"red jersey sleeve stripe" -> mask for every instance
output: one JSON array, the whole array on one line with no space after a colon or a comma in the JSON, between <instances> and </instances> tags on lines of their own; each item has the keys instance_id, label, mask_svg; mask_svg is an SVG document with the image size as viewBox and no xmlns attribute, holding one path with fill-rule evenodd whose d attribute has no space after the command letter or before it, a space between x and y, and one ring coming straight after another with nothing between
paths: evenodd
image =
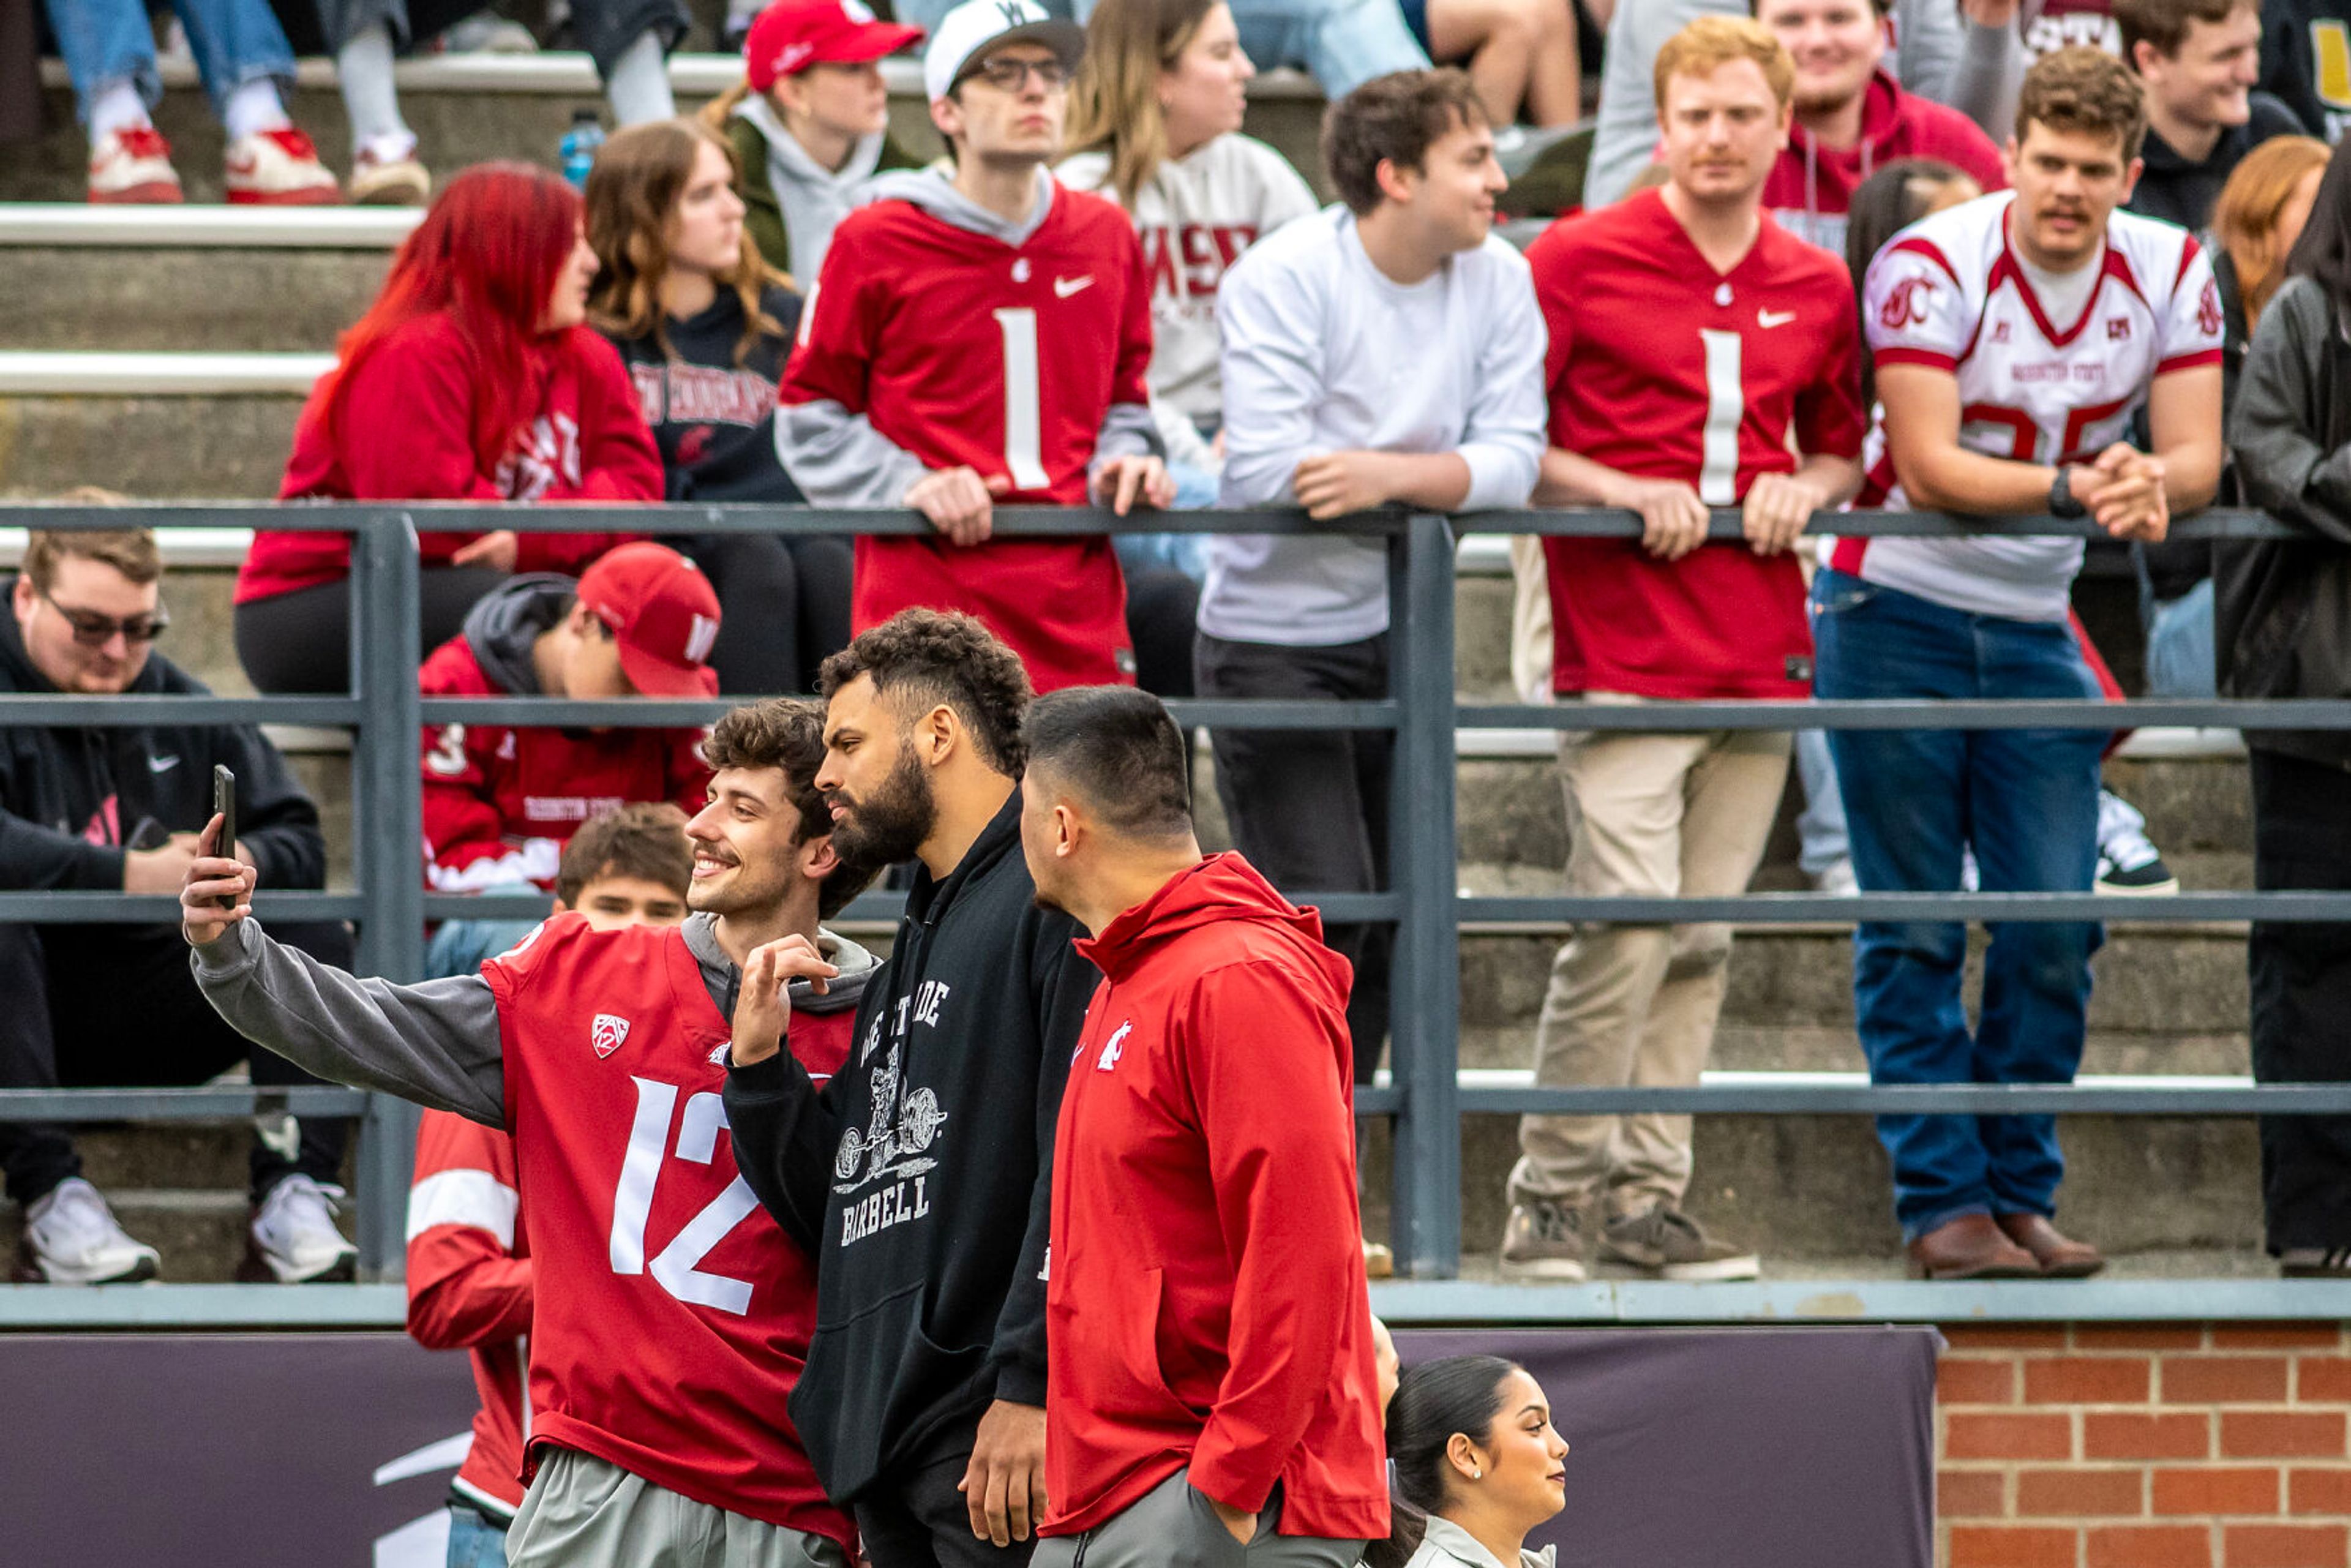
<instances>
[{"instance_id":1,"label":"red jersey sleeve stripe","mask_svg":"<svg viewBox=\"0 0 2351 1568\"><path fill-rule=\"evenodd\" d=\"M1893 251L1919 255L1930 260L1949 277L1954 287L1960 287L1958 272L1938 246L1926 238L1915 235L1896 240L1890 247Z\"/></svg>"},{"instance_id":2,"label":"red jersey sleeve stripe","mask_svg":"<svg viewBox=\"0 0 2351 1568\"><path fill-rule=\"evenodd\" d=\"M2158 363L2154 373L2158 377L2171 372L2222 363L2223 352L2220 348L2211 348L2166 359Z\"/></svg>"},{"instance_id":3,"label":"red jersey sleeve stripe","mask_svg":"<svg viewBox=\"0 0 2351 1568\"><path fill-rule=\"evenodd\" d=\"M2199 246L2194 235L2190 233L2185 238L2172 290L2175 294L2185 280L2190 266L2199 253Z\"/></svg>"},{"instance_id":4,"label":"red jersey sleeve stripe","mask_svg":"<svg viewBox=\"0 0 2351 1568\"><path fill-rule=\"evenodd\" d=\"M1951 356L1933 350L1907 346L1893 346L1877 350L1874 356L1875 362L1879 368L1891 364L1915 364L1956 372L1959 361Z\"/></svg>"}]
</instances>

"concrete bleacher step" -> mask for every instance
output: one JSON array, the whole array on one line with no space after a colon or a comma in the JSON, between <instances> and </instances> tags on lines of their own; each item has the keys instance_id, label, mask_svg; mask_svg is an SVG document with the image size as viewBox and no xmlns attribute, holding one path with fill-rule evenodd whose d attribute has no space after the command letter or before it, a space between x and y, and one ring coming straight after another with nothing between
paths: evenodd
<instances>
[{"instance_id":1,"label":"concrete bleacher step","mask_svg":"<svg viewBox=\"0 0 2351 1568\"><path fill-rule=\"evenodd\" d=\"M575 109L602 108L602 95L586 55L550 53L533 56L445 56L402 62L397 68L402 114L420 138L420 154L438 181L473 162L513 157L552 166ZM48 61L43 76L50 131L13 148L0 165L0 202L76 202L84 197L86 150L62 70ZM191 203L221 201L223 134L186 61L162 62L165 94L154 120L173 148L174 161ZM1248 131L1278 146L1311 181L1319 179L1315 141L1323 99L1311 79L1293 71L1269 71L1251 84ZM329 60L301 60L288 110L339 174L350 167L348 123ZM910 57L883 62L890 89L893 131L910 150L925 158L940 150L921 91L918 62ZM741 78L739 56L680 53L669 64L680 112L690 112Z\"/></svg>"}]
</instances>

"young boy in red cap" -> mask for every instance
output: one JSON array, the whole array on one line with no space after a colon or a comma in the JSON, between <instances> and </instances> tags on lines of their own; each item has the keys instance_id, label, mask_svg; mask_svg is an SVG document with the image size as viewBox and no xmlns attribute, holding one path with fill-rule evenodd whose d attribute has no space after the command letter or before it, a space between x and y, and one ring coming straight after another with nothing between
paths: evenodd
<instances>
[{"instance_id":1,"label":"young boy in red cap","mask_svg":"<svg viewBox=\"0 0 2351 1568\"><path fill-rule=\"evenodd\" d=\"M915 167L920 162L887 134L888 96L878 61L924 37L920 27L879 20L862 0L780 0L759 14L744 41L745 81L704 110L705 119L726 136L736 154L738 194L747 205L745 225L768 263L791 276L804 292L818 276L834 229L853 207L852 189L878 172Z\"/></svg>"},{"instance_id":2,"label":"young boy in red cap","mask_svg":"<svg viewBox=\"0 0 2351 1568\"><path fill-rule=\"evenodd\" d=\"M587 699L715 696L717 680L705 662L720 624L719 602L706 578L688 559L662 545L637 541L607 552L576 581L554 573L517 575L475 605L460 633L427 657L419 680L424 696L545 695ZM696 754L701 730L510 727L452 723L425 728L422 762L427 886L439 893L548 891L554 883L561 852L580 823L629 802L669 800L691 812L700 810L710 774ZM427 946L428 975L468 974L523 936L533 921L466 920L444 923Z\"/></svg>"}]
</instances>

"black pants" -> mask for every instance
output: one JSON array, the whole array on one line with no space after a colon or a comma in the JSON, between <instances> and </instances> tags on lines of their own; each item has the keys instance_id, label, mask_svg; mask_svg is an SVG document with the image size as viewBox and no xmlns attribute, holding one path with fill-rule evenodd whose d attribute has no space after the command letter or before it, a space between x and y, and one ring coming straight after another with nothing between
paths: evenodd
<instances>
[{"instance_id":1,"label":"black pants","mask_svg":"<svg viewBox=\"0 0 2351 1568\"><path fill-rule=\"evenodd\" d=\"M922 1452L873 1482L852 1505L865 1559L875 1568L1025 1568L1034 1546L1033 1525L1031 1540L1000 1547L973 1534L967 1501L958 1487L967 1469L976 1441L976 1424L964 1423L925 1444Z\"/></svg>"},{"instance_id":2,"label":"black pants","mask_svg":"<svg viewBox=\"0 0 2351 1568\"><path fill-rule=\"evenodd\" d=\"M1379 731L1212 730L1217 789L1240 852L1282 892L1374 892L1388 884L1388 831L1394 747L1393 733ZM1388 637L1334 646L1293 646L1229 642L1201 633L1195 647L1196 685L1202 698L1374 700L1389 693ZM1325 938L1355 969L1348 1012L1356 1082L1371 1081L1387 1031L1394 930L1390 924L1342 924L1326 925Z\"/></svg>"},{"instance_id":3,"label":"black pants","mask_svg":"<svg viewBox=\"0 0 2351 1568\"><path fill-rule=\"evenodd\" d=\"M170 925L0 925L0 1088L171 1086L199 1083L241 1061L249 1061L256 1085L312 1085L321 1082L270 1051L254 1047L222 1020L196 988L181 933ZM54 1124L0 1122L0 1164L9 1198L28 1205L82 1169L67 1130ZM324 1183L337 1180L350 1131L350 1119L311 1117L300 1121L298 1152L290 1161L256 1138L250 1157L251 1191L256 1202L284 1176L299 1172ZM348 969L355 957L351 935L340 923L281 925L272 935L325 962Z\"/></svg>"},{"instance_id":4,"label":"black pants","mask_svg":"<svg viewBox=\"0 0 2351 1568\"><path fill-rule=\"evenodd\" d=\"M1174 568L1156 567L1127 571L1127 626L1135 658L1137 685L1146 692L1163 698L1186 698L1195 695L1193 661L1199 586L1191 579Z\"/></svg>"},{"instance_id":5,"label":"black pants","mask_svg":"<svg viewBox=\"0 0 2351 1568\"><path fill-rule=\"evenodd\" d=\"M850 641L853 550L850 541L841 538L735 534L669 536L662 540L693 559L710 580L722 609L721 629L708 659L726 695L767 695L812 693L820 663Z\"/></svg>"},{"instance_id":6,"label":"black pants","mask_svg":"<svg viewBox=\"0 0 2351 1568\"><path fill-rule=\"evenodd\" d=\"M2252 1070L2258 1082L2351 1081L2351 925L2254 922L2248 944ZM2346 769L2262 749L2250 752L2255 839L2255 886L2262 890L2351 890L2351 816L2343 808L2351 779ZM2294 1115L2261 1118L2260 1137L2268 1249L2274 1255L2289 1249L2351 1247L2351 1116Z\"/></svg>"},{"instance_id":7,"label":"black pants","mask_svg":"<svg viewBox=\"0 0 2351 1568\"><path fill-rule=\"evenodd\" d=\"M350 583L347 579L235 605L232 618L238 660L257 691L273 694L343 693L350 691ZM465 615L483 596L507 580L507 574L487 567L425 566L420 573L419 652L425 655L461 632Z\"/></svg>"}]
</instances>

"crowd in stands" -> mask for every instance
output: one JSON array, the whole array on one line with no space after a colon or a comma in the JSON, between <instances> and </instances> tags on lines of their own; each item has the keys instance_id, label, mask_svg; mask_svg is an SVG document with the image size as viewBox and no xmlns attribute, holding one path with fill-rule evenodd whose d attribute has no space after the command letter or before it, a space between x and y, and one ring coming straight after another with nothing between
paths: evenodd
<instances>
[{"instance_id":1,"label":"crowd in stands","mask_svg":"<svg viewBox=\"0 0 2351 1568\"><path fill-rule=\"evenodd\" d=\"M1641 538L1520 548L1513 671L1531 696L1613 706L1754 698L2115 697L2120 691L2071 606L2078 538L1799 539L1813 515L1846 507L2088 517L2138 573L2155 693L2335 696L2351 662L2342 560L2351 185L2340 152L2351 8L2320 0L1660 0L1550 16L1438 1L1407 17L1383 0L1101 0L1076 17L1023 0L882 20L856 0L784 0L744 17L744 81L692 120L639 81L684 29L674 1L574 6L623 120L580 191L530 165L476 164L444 183L301 413L281 498L627 503L737 500L914 509L929 536L424 534L421 632L431 695L740 695L808 690L852 639L917 608L968 612L1009 647L1034 690L1138 685L1163 696L1375 698L1390 687L1386 555L1336 534L995 538L997 506L1470 510L1600 505L1638 514ZM1805 869L1828 891L2165 891L2177 886L2131 808L2100 788L2097 731L1565 731L1558 753L1575 894L1731 895L1748 887L1791 771L1804 789ZM276 886L318 884L317 815L254 732L110 731L114 756L17 732L0 786L14 886L167 890L193 857L206 760L235 758L248 860ZM1959 923L1864 924L1854 990L1863 1051L1879 1082L2064 1082L2080 1065L2097 925L2022 921L1994 927L1971 1025ZM556 892L567 841L615 808L667 801L699 818L712 771L693 734L446 726L423 737L428 883L438 891ZM1525 1117L1500 1266L1524 1277L1579 1280L1599 1261L1676 1280L1747 1277L1761 1260L1691 1217L1688 1117ZM1725 995L1729 925L1582 925L1558 951L1532 1051L1542 1084L1695 1084ZM2053 1225L2064 1164L2050 1117L1882 1119L1910 1268L1929 1278L2087 1275L2103 1258ZM1392 738L1374 732L1216 731L1216 781L1239 851L1277 888L1363 893L1385 883ZM166 659L152 540L61 535L27 556L2 664L20 690L184 690ZM350 544L333 533L259 533L235 589L238 656L262 691L345 688ZM277 97L291 60L259 0L178 0L233 146L266 141L252 201L332 192ZM80 1047L120 1030L75 927L7 927L30 995L0 1041L12 1087L152 1069L136 1051ZM54 1131L0 1131L33 1272L56 1280L152 1274ZM2255 1074L2276 1082L2341 1075L2325 1025L2351 970L2331 926L2254 927ZM2350 1138L2332 1118L2263 1123L2270 1247L2291 1273L2351 1269ZM2328 820L2336 737L2252 734L2259 885L2351 886ZM93 143L92 195L129 200L100 167L152 143L152 41L99 0L49 0ZM340 1127L314 1118L255 1155L255 1256L280 1279L349 1272L347 1245L324 1263ZM1575 21L1606 26L1583 195L1522 253L1498 234L1512 140L1573 118ZM1332 89L1320 170L1335 204L1240 124L1255 72L1301 61ZM324 7L358 123L365 69L430 33L464 7L351 1ZM1386 1038L1389 930L1337 925L1353 1079L1367 1082ZM924 166L891 136L880 59L914 46L944 158ZM2219 499L2260 507L2309 534L2290 545L2167 541L2170 520ZM434 973L472 976L530 924L454 920L433 935ZM381 170L414 159L394 108L359 145ZM928 858L904 821L863 841L861 863ZM895 774L823 789L881 811L909 799ZM280 934L333 965L351 958L340 927ZM1707 537L1718 508L1741 513L1740 539ZM1469 69L1426 69L1429 41Z\"/></svg>"}]
</instances>

